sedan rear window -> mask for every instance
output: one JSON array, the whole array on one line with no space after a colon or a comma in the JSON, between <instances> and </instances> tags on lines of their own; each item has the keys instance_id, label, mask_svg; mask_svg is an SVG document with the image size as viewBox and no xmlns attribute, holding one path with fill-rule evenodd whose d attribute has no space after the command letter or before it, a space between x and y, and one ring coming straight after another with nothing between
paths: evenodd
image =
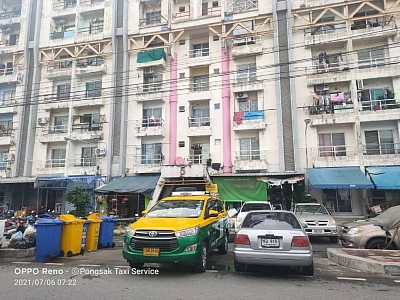
<instances>
[{"instance_id":1,"label":"sedan rear window","mask_svg":"<svg viewBox=\"0 0 400 300\"><path fill-rule=\"evenodd\" d=\"M266 230L282 230L301 229L301 225L299 223L297 219L293 214L284 212L254 212L248 214L243 222L241 228L250 228Z\"/></svg>"}]
</instances>

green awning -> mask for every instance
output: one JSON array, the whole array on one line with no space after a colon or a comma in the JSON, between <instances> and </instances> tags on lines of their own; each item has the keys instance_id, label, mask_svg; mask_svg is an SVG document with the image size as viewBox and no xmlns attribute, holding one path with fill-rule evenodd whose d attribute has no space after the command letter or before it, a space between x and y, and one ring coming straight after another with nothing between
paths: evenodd
<instances>
[{"instance_id":1,"label":"green awning","mask_svg":"<svg viewBox=\"0 0 400 300\"><path fill-rule=\"evenodd\" d=\"M218 192L220 196L223 201L244 201L242 202L251 201L267 201L267 185L265 182L259 181L254 177L213 177L212 181L218 185Z\"/></svg>"},{"instance_id":2,"label":"green awning","mask_svg":"<svg viewBox=\"0 0 400 300\"><path fill-rule=\"evenodd\" d=\"M138 53L137 56L137 63L144 63L148 62L155 61L162 59L166 60L166 54L164 49L154 49L150 50L144 51Z\"/></svg>"}]
</instances>

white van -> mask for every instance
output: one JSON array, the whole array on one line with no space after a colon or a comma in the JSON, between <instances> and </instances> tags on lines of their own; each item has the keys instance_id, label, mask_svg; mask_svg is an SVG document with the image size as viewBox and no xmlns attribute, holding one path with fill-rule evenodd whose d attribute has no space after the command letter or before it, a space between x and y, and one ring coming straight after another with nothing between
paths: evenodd
<instances>
[{"instance_id":1,"label":"white van","mask_svg":"<svg viewBox=\"0 0 400 300\"><path fill-rule=\"evenodd\" d=\"M238 213L235 222L235 231L236 233L239 229L241 224L249 211L264 210L272 210L272 206L271 206L270 202L258 201L248 201L243 204Z\"/></svg>"}]
</instances>

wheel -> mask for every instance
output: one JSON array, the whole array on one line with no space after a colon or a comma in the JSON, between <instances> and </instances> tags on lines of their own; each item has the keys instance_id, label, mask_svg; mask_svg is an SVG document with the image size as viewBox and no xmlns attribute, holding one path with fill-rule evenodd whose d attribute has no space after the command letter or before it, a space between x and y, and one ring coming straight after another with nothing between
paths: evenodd
<instances>
[{"instance_id":1,"label":"wheel","mask_svg":"<svg viewBox=\"0 0 400 300\"><path fill-rule=\"evenodd\" d=\"M98 249L102 249L103 247L103 246L100 242L98 245Z\"/></svg>"},{"instance_id":2,"label":"wheel","mask_svg":"<svg viewBox=\"0 0 400 300\"><path fill-rule=\"evenodd\" d=\"M219 246L218 248L219 254L227 254L228 250L228 236L227 234L224 238L224 243Z\"/></svg>"},{"instance_id":3,"label":"wheel","mask_svg":"<svg viewBox=\"0 0 400 300\"><path fill-rule=\"evenodd\" d=\"M129 261L129 264L131 268L135 268L138 269L143 268L144 264L144 262L137 262Z\"/></svg>"},{"instance_id":4,"label":"wheel","mask_svg":"<svg viewBox=\"0 0 400 300\"><path fill-rule=\"evenodd\" d=\"M198 260L194 265L194 271L197 273L201 273L205 272L207 263L207 247L206 242L203 242Z\"/></svg>"},{"instance_id":5,"label":"wheel","mask_svg":"<svg viewBox=\"0 0 400 300\"><path fill-rule=\"evenodd\" d=\"M67 257L72 257L73 255L72 251L68 251L67 253Z\"/></svg>"},{"instance_id":6,"label":"wheel","mask_svg":"<svg viewBox=\"0 0 400 300\"><path fill-rule=\"evenodd\" d=\"M395 248L394 244L392 243L388 248L384 247L386 246L386 239L382 238L383 239L375 239L368 242L365 248L368 249L381 249L394 250Z\"/></svg>"},{"instance_id":7,"label":"wheel","mask_svg":"<svg viewBox=\"0 0 400 300\"><path fill-rule=\"evenodd\" d=\"M302 269L302 273L306 276L313 276L314 274L314 267L313 262L310 266L304 267Z\"/></svg>"},{"instance_id":8,"label":"wheel","mask_svg":"<svg viewBox=\"0 0 400 300\"><path fill-rule=\"evenodd\" d=\"M337 244L338 242L338 237L336 236L333 236L329 237L329 239L330 243L334 243Z\"/></svg>"},{"instance_id":9,"label":"wheel","mask_svg":"<svg viewBox=\"0 0 400 300\"><path fill-rule=\"evenodd\" d=\"M245 272L246 268L247 267L243 264L238 263L235 259L234 262L234 267L236 272Z\"/></svg>"},{"instance_id":10,"label":"wheel","mask_svg":"<svg viewBox=\"0 0 400 300\"><path fill-rule=\"evenodd\" d=\"M115 243L114 242L111 244L111 248L114 248L115 247Z\"/></svg>"}]
</instances>

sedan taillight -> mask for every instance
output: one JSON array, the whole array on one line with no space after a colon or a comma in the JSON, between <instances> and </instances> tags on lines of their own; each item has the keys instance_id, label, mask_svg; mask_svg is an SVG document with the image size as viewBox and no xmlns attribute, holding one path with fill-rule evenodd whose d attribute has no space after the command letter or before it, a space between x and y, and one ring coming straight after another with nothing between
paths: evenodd
<instances>
[{"instance_id":1,"label":"sedan taillight","mask_svg":"<svg viewBox=\"0 0 400 300\"><path fill-rule=\"evenodd\" d=\"M235 244L250 245L250 241L248 236L246 235L240 234L236 234L235 237L234 242Z\"/></svg>"},{"instance_id":2,"label":"sedan taillight","mask_svg":"<svg viewBox=\"0 0 400 300\"><path fill-rule=\"evenodd\" d=\"M296 236L292 238L292 240L291 245L295 247L309 247L310 244L308 238L304 236Z\"/></svg>"}]
</instances>

